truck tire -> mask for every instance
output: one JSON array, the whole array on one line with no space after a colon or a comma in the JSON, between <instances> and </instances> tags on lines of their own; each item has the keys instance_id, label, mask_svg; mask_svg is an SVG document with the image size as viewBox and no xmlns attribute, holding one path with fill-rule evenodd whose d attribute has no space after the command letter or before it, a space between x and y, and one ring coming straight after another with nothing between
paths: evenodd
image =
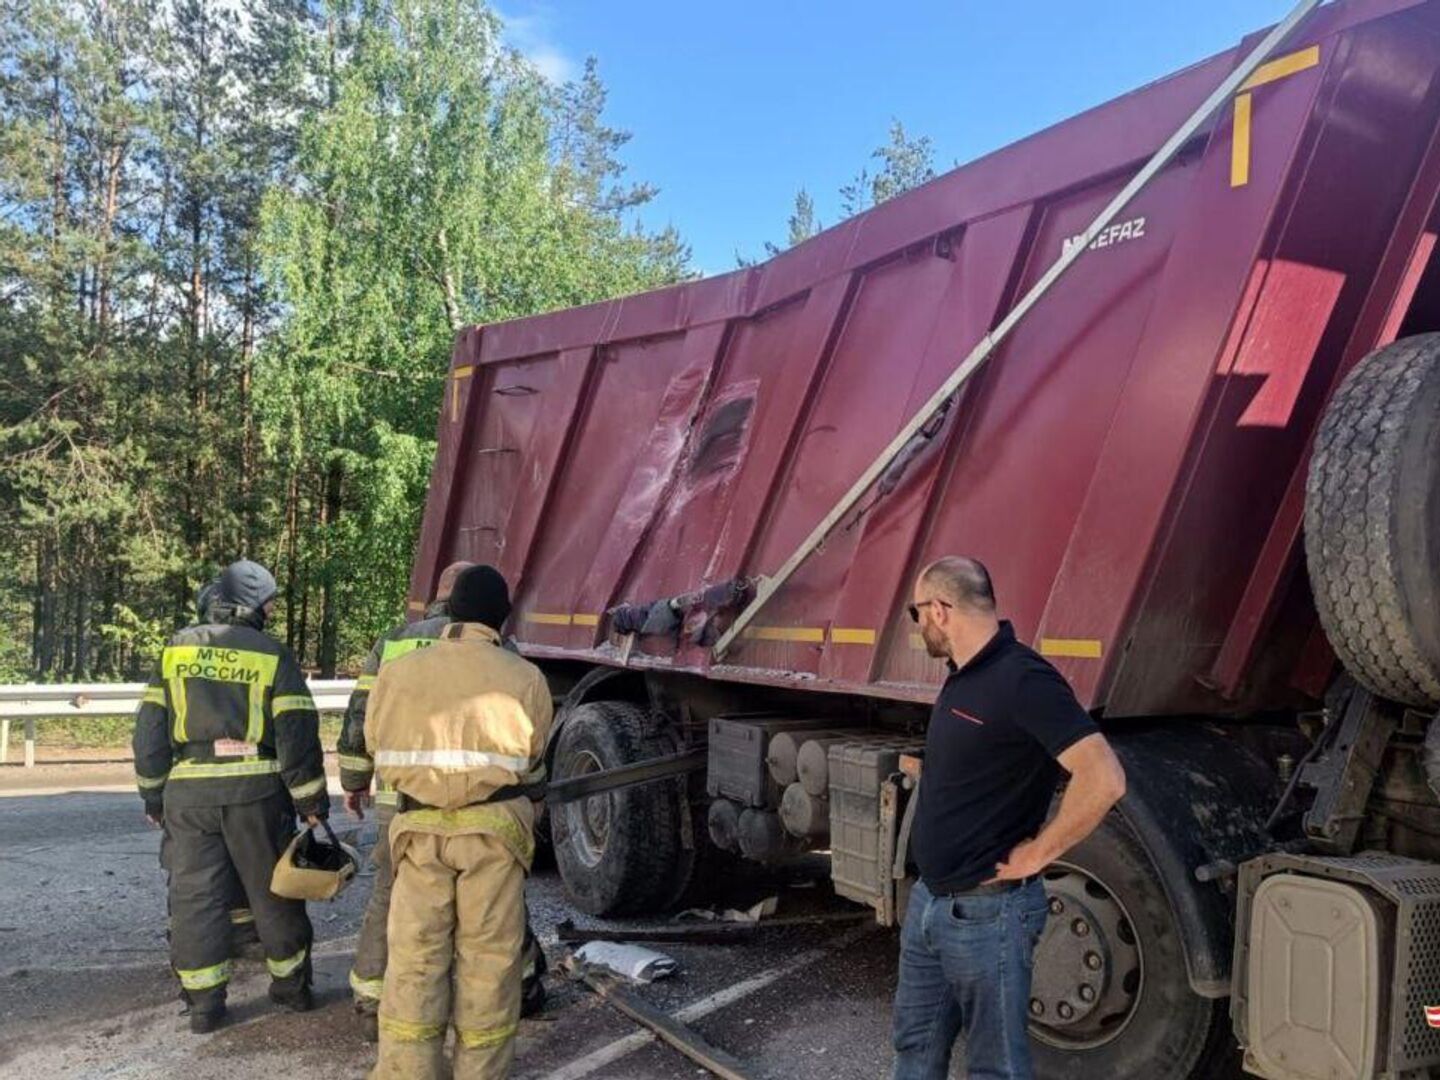
<instances>
[{"instance_id":1,"label":"truck tire","mask_svg":"<svg viewBox=\"0 0 1440 1080\"><path fill-rule=\"evenodd\" d=\"M1330 643L1349 674L1377 695L1403 704L1432 708L1440 703L1440 333L1404 338L1366 357L1347 377L1328 406L1316 442L1307 483L1305 522L1307 560L1316 604Z\"/></svg>"},{"instance_id":2,"label":"truck tire","mask_svg":"<svg viewBox=\"0 0 1440 1080\"><path fill-rule=\"evenodd\" d=\"M682 842L682 787L673 780L626 788L550 808L550 826L555 857L565 888L576 908L600 917L663 910L685 887L694 858ZM674 744L649 710L626 702L595 702L578 706L564 722L555 751L553 775L566 778L629 764L673 752Z\"/></svg>"},{"instance_id":3,"label":"truck tire","mask_svg":"<svg viewBox=\"0 0 1440 1080\"><path fill-rule=\"evenodd\" d=\"M1156 870L1136 838L1114 812L1095 831L1043 875L1052 910L1036 952L1032 981L1031 1042L1036 1077L1042 1080L1151 1080L1156 1077L1203 1080L1220 1075L1225 1056L1236 1057L1228 1022L1228 999L1203 999L1191 990L1178 926ZM1087 998L1081 988L1086 984L1099 991Z\"/></svg>"}]
</instances>

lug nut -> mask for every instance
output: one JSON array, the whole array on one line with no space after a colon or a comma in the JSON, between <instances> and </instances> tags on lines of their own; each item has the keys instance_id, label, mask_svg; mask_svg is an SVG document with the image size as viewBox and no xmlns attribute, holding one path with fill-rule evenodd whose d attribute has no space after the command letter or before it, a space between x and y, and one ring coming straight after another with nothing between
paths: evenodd
<instances>
[{"instance_id":1,"label":"lug nut","mask_svg":"<svg viewBox=\"0 0 1440 1080\"><path fill-rule=\"evenodd\" d=\"M1074 1010L1072 1006L1067 1002L1062 1002L1058 1007L1057 1012L1062 1020L1069 1020L1073 1018Z\"/></svg>"},{"instance_id":2,"label":"lug nut","mask_svg":"<svg viewBox=\"0 0 1440 1080\"><path fill-rule=\"evenodd\" d=\"M1090 928L1087 922L1078 918L1072 921L1071 929L1074 934L1081 937L1088 936L1090 932Z\"/></svg>"},{"instance_id":3,"label":"lug nut","mask_svg":"<svg viewBox=\"0 0 1440 1080\"><path fill-rule=\"evenodd\" d=\"M1086 953L1084 959L1084 963L1087 969L1094 971L1098 971L1102 968L1103 962L1101 956L1096 952L1091 951Z\"/></svg>"},{"instance_id":4,"label":"lug nut","mask_svg":"<svg viewBox=\"0 0 1440 1080\"><path fill-rule=\"evenodd\" d=\"M1053 914L1058 915L1064 912L1064 903L1057 897L1051 897L1049 900L1049 911Z\"/></svg>"},{"instance_id":5,"label":"lug nut","mask_svg":"<svg viewBox=\"0 0 1440 1080\"><path fill-rule=\"evenodd\" d=\"M1038 1017L1043 1015L1045 1011L1044 1004L1037 998L1031 998L1029 1005L1029 1010L1032 1015Z\"/></svg>"},{"instance_id":6,"label":"lug nut","mask_svg":"<svg viewBox=\"0 0 1440 1080\"><path fill-rule=\"evenodd\" d=\"M1082 1001L1089 1003L1095 1001L1096 993L1094 987L1087 984L1082 984L1079 988L1078 995Z\"/></svg>"}]
</instances>

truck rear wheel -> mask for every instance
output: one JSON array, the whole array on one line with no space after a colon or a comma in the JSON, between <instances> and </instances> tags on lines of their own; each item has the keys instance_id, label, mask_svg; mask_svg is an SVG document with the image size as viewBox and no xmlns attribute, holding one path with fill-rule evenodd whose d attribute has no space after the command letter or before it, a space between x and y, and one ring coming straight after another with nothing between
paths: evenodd
<instances>
[{"instance_id":1,"label":"truck rear wheel","mask_svg":"<svg viewBox=\"0 0 1440 1080\"><path fill-rule=\"evenodd\" d=\"M1229 1041L1226 1001L1200 998L1189 987L1179 930L1155 868L1129 829L1112 813L1096 831L1044 874L1051 913L1034 957L1030 1031L1036 1076L1044 1080L1145 1080L1155 1077L1213 1077Z\"/></svg>"},{"instance_id":2,"label":"truck rear wheel","mask_svg":"<svg viewBox=\"0 0 1440 1080\"><path fill-rule=\"evenodd\" d=\"M547 809L555 858L569 896L577 908L596 917L656 911L673 903L689 879L694 853L682 844L683 789L673 780L620 789ZM648 710L626 702L597 702L579 706L565 721L554 753L553 772L557 778L573 777L633 763L674 752L673 742Z\"/></svg>"},{"instance_id":3,"label":"truck rear wheel","mask_svg":"<svg viewBox=\"0 0 1440 1080\"><path fill-rule=\"evenodd\" d=\"M1347 377L1328 406L1315 445L1307 484L1305 526L1307 559L1316 604L1331 645L1349 673L1377 695L1405 704L1426 707L1440 705L1440 333L1404 338L1368 356Z\"/></svg>"}]
</instances>

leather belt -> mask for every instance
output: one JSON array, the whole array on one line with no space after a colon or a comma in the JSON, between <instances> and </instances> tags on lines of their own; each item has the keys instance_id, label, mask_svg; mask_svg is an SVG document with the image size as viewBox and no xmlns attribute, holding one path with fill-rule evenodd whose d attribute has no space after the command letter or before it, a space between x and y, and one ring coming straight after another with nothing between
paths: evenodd
<instances>
[{"instance_id":1,"label":"leather belt","mask_svg":"<svg viewBox=\"0 0 1440 1080\"><path fill-rule=\"evenodd\" d=\"M943 900L969 897L976 897L1002 894L1039 880L1039 875L1031 875L1026 878L978 885L969 888L944 892L932 892L934 898Z\"/></svg>"}]
</instances>

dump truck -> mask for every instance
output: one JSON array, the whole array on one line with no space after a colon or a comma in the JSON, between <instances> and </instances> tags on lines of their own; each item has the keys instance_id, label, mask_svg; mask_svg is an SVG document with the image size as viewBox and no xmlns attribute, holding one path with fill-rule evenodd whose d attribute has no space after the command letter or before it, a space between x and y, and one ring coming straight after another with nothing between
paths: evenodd
<instances>
[{"instance_id":1,"label":"dump truck","mask_svg":"<svg viewBox=\"0 0 1440 1080\"><path fill-rule=\"evenodd\" d=\"M1440 2L1337 0L1191 67L941 176L750 268L607 302L462 331L456 341L409 598L418 616L448 561L494 563L514 586L513 635L551 681L559 714L548 755L557 778L687 759L700 769L551 807L549 826L560 871L576 905L599 916L671 905L708 860L829 851L835 889L895 924L909 889L908 828L928 710L945 670L925 652L904 610L916 571L941 554L974 555L990 568L1004 617L1066 676L1127 767L1129 793L1096 832L1044 873L1052 914L1035 956L1031 1033L1040 1077L1207 1077L1241 1052L1246 1070L1268 1078L1419 1077L1440 1066L1440 172Z\"/></svg>"}]
</instances>

